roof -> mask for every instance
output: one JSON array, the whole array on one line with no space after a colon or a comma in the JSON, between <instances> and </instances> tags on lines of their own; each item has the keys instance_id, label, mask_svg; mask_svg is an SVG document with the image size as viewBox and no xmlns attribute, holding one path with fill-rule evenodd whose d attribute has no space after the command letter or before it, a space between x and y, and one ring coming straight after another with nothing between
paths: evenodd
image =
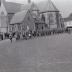
<instances>
[{"instance_id":1,"label":"roof","mask_svg":"<svg viewBox=\"0 0 72 72\"><path fill-rule=\"evenodd\" d=\"M31 7L31 3L29 4L21 5L21 10L29 10Z\"/></svg>"},{"instance_id":2,"label":"roof","mask_svg":"<svg viewBox=\"0 0 72 72\"><path fill-rule=\"evenodd\" d=\"M29 4L23 5L21 6L21 10L29 10L30 9L35 10L39 10L35 3L31 3Z\"/></svg>"},{"instance_id":3,"label":"roof","mask_svg":"<svg viewBox=\"0 0 72 72\"><path fill-rule=\"evenodd\" d=\"M72 21L72 18L64 18L64 22Z\"/></svg>"},{"instance_id":4,"label":"roof","mask_svg":"<svg viewBox=\"0 0 72 72\"><path fill-rule=\"evenodd\" d=\"M10 13L15 13L20 11L21 7L22 4L10 2L4 2L4 6L5 6L7 12Z\"/></svg>"},{"instance_id":5,"label":"roof","mask_svg":"<svg viewBox=\"0 0 72 72\"><path fill-rule=\"evenodd\" d=\"M24 5L21 6L21 10L26 10L30 9L35 10L39 10L41 12L54 11L52 12L56 11L60 12L59 11L56 7L51 0L46 0L48 1L44 1L37 4L33 3L28 4Z\"/></svg>"},{"instance_id":6,"label":"roof","mask_svg":"<svg viewBox=\"0 0 72 72\"><path fill-rule=\"evenodd\" d=\"M33 10L39 10L36 4L34 3L32 3L31 8Z\"/></svg>"},{"instance_id":7,"label":"roof","mask_svg":"<svg viewBox=\"0 0 72 72\"><path fill-rule=\"evenodd\" d=\"M37 4L38 7L40 11L41 12L54 11L59 11L56 7L51 0L46 0L48 1L44 1Z\"/></svg>"},{"instance_id":8,"label":"roof","mask_svg":"<svg viewBox=\"0 0 72 72\"><path fill-rule=\"evenodd\" d=\"M64 22L72 21L72 14L70 14L69 17L65 18L64 17Z\"/></svg>"},{"instance_id":9,"label":"roof","mask_svg":"<svg viewBox=\"0 0 72 72\"><path fill-rule=\"evenodd\" d=\"M35 3L28 3L30 4L22 5L21 10L26 10L35 11L39 11L39 10ZM38 18L38 16L37 15L32 13L33 18Z\"/></svg>"},{"instance_id":10,"label":"roof","mask_svg":"<svg viewBox=\"0 0 72 72\"><path fill-rule=\"evenodd\" d=\"M20 12L19 12L14 15L10 23L11 24L21 23L24 19L28 11L29 10L25 10Z\"/></svg>"}]
</instances>

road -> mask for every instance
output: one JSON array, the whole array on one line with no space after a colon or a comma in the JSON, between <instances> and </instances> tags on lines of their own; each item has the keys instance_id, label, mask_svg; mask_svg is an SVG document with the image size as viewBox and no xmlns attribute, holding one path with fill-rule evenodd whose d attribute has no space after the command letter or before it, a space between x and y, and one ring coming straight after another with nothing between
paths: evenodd
<instances>
[{"instance_id":1,"label":"road","mask_svg":"<svg viewBox=\"0 0 72 72\"><path fill-rule=\"evenodd\" d=\"M36 39L34 39L26 41L17 41L13 40L13 43L10 43L10 40L8 40L0 42L0 72L72 72L72 34L59 34L61 35L56 35L45 37L40 38Z\"/></svg>"}]
</instances>

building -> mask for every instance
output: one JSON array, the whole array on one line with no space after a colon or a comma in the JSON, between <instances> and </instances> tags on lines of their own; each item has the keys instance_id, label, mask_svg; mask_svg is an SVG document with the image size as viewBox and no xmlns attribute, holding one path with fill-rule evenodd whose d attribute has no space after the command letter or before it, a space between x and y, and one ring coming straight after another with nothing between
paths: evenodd
<instances>
[{"instance_id":1,"label":"building","mask_svg":"<svg viewBox=\"0 0 72 72\"><path fill-rule=\"evenodd\" d=\"M58 9L56 7L51 0L46 0L48 1L45 1L41 3L40 3L37 5L39 9L40 14L41 18L43 15L45 18L45 22L48 26L49 29L61 29L62 27L61 28L61 23L60 19L62 18L60 15L60 13Z\"/></svg>"},{"instance_id":2,"label":"building","mask_svg":"<svg viewBox=\"0 0 72 72\"><path fill-rule=\"evenodd\" d=\"M0 23L1 21L0 26L0 32L6 33L7 32L13 32L13 33L18 31L18 32L22 30L22 27L23 27L25 28L22 32L21 34L27 30L26 28L30 29L28 30L35 31L46 31L52 29L50 30L56 29L60 29L64 28L63 25L62 17L60 13L59 12L59 11L52 2L51 0L46 0L48 1L41 2L37 4L36 4L32 2L30 1L32 0L28 0L28 4L21 4L17 3L7 2L4 0L0 0ZM21 28L21 30L17 30L19 29ZM25 26L21 26L22 25L23 25Z\"/></svg>"},{"instance_id":3,"label":"building","mask_svg":"<svg viewBox=\"0 0 72 72\"><path fill-rule=\"evenodd\" d=\"M15 14L12 19L10 23L10 32L14 33L18 33L20 36L24 34L29 31L35 31L35 25L34 20L29 10L23 10L25 11L21 11Z\"/></svg>"},{"instance_id":4,"label":"building","mask_svg":"<svg viewBox=\"0 0 72 72\"><path fill-rule=\"evenodd\" d=\"M34 3L30 3L31 1L27 4L26 5L22 5L21 10L29 10L34 20L35 26L35 31L38 32L42 31L46 31L48 27L46 23L44 21L44 17L40 17L40 14L38 6Z\"/></svg>"},{"instance_id":5,"label":"building","mask_svg":"<svg viewBox=\"0 0 72 72\"><path fill-rule=\"evenodd\" d=\"M62 29L63 28L62 23L63 25L62 17L59 11L56 7L51 0L46 0L48 1L41 2L37 4L31 3L31 1L29 1L29 4L23 5L22 4L21 10L31 9L32 6L33 6L35 10L32 10L33 14L33 15L37 15L39 19L39 20L43 20L45 23L46 25L47 23L48 29ZM32 4L33 4L34 5L32 5Z\"/></svg>"},{"instance_id":6,"label":"building","mask_svg":"<svg viewBox=\"0 0 72 72\"><path fill-rule=\"evenodd\" d=\"M65 28L67 28L71 30L72 30L72 14L70 14L69 17L65 18L64 17L64 22Z\"/></svg>"},{"instance_id":7,"label":"building","mask_svg":"<svg viewBox=\"0 0 72 72\"><path fill-rule=\"evenodd\" d=\"M0 0L0 32L5 33L9 31L8 27L9 29L9 24L12 17L15 13L20 11L21 5L21 4L9 2L7 2L4 0Z\"/></svg>"}]
</instances>

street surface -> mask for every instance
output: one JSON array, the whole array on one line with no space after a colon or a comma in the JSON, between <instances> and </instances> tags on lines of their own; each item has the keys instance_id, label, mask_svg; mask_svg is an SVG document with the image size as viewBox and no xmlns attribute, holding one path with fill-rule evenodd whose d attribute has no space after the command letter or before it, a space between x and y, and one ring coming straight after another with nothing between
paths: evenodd
<instances>
[{"instance_id":1,"label":"street surface","mask_svg":"<svg viewBox=\"0 0 72 72\"><path fill-rule=\"evenodd\" d=\"M10 42L10 40L1 41L0 44L0 72L72 72L72 34L61 34L57 35L54 35L46 37L42 37L37 39L28 40L18 41L13 40L13 43Z\"/></svg>"}]
</instances>

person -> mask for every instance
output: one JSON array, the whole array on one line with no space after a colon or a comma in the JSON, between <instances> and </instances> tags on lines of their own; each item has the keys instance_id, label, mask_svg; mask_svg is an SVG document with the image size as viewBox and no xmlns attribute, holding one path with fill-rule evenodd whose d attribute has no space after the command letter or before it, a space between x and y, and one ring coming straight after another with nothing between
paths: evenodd
<instances>
[{"instance_id":1,"label":"person","mask_svg":"<svg viewBox=\"0 0 72 72\"><path fill-rule=\"evenodd\" d=\"M12 44L12 37L11 33L9 37L11 42Z\"/></svg>"}]
</instances>

